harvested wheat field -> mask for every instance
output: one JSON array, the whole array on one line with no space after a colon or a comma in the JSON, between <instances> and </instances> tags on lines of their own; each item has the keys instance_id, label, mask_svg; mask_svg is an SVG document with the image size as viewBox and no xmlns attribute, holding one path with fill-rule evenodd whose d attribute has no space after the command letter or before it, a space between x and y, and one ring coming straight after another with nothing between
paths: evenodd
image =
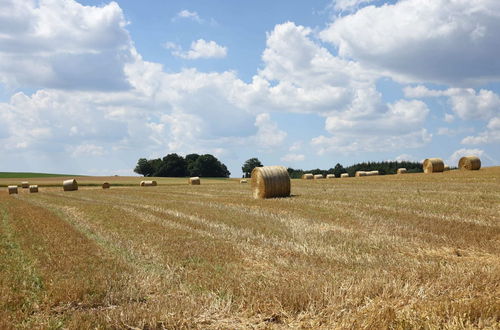
<instances>
[{"instance_id":1,"label":"harvested wheat field","mask_svg":"<svg viewBox=\"0 0 500 330\"><path fill-rule=\"evenodd\" d=\"M229 180L203 179L203 186L187 186L184 179L155 178L159 186L146 189L139 187L140 178L78 178L79 191L64 192L61 187L62 179L30 179L30 183L45 187L36 195L20 189L18 195L8 195L6 186L19 183L19 179L1 179L0 193L0 328L225 328L397 328L499 328L500 322L500 167L470 171L365 177L354 180L292 180L291 198L253 199L251 185L239 185L239 179ZM114 189L103 190L99 184L110 182Z\"/></svg>"}]
</instances>

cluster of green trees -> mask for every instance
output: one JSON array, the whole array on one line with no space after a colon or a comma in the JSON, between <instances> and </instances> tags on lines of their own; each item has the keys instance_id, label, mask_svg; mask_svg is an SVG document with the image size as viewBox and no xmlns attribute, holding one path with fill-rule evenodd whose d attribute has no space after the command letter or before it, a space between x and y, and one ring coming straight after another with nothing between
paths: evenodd
<instances>
[{"instance_id":1,"label":"cluster of green trees","mask_svg":"<svg viewBox=\"0 0 500 330\"><path fill-rule=\"evenodd\" d=\"M390 174L396 174L397 168L406 168L409 173L415 173L423 171L421 162L397 161L384 161L382 162L366 162L355 164L345 168L341 164L337 163L334 168L331 168L327 170L318 169L306 170L288 168L288 171L291 178L301 178L304 173L321 174L323 175L332 174L339 178L342 173L347 173L351 176L354 176L356 171L367 171L378 170L381 175Z\"/></svg>"},{"instance_id":2,"label":"cluster of green trees","mask_svg":"<svg viewBox=\"0 0 500 330\"><path fill-rule=\"evenodd\" d=\"M149 177L183 177L190 176L213 177L229 177L230 173L225 165L219 161L216 157L210 154L198 155L200 154L190 154L183 157L175 153L173 153L161 158L149 160L145 158L140 158L133 172Z\"/></svg>"}]
</instances>

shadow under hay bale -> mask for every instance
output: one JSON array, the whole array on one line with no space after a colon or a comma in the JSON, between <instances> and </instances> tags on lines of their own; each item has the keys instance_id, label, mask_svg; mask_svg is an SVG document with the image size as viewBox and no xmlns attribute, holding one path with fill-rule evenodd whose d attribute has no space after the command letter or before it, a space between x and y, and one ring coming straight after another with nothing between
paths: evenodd
<instances>
[{"instance_id":1,"label":"shadow under hay bale","mask_svg":"<svg viewBox=\"0 0 500 330\"><path fill-rule=\"evenodd\" d=\"M247 180L246 179L242 179L241 181L240 179L240 184L246 184L247 182Z\"/></svg>"},{"instance_id":2,"label":"shadow under hay bale","mask_svg":"<svg viewBox=\"0 0 500 330\"><path fill-rule=\"evenodd\" d=\"M423 163L423 167L424 173L428 174L430 173L443 172L444 170L444 165L445 167L443 160L439 158L428 158L430 159L425 159Z\"/></svg>"},{"instance_id":3,"label":"shadow under hay bale","mask_svg":"<svg viewBox=\"0 0 500 330\"><path fill-rule=\"evenodd\" d=\"M188 184L193 185L200 185L200 178L198 177L192 177L188 179Z\"/></svg>"},{"instance_id":4,"label":"shadow under hay bale","mask_svg":"<svg viewBox=\"0 0 500 330\"><path fill-rule=\"evenodd\" d=\"M29 188L29 192L32 193L38 193L39 189L38 191L38 185L30 185Z\"/></svg>"},{"instance_id":5,"label":"shadow under hay bale","mask_svg":"<svg viewBox=\"0 0 500 330\"><path fill-rule=\"evenodd\" d=\"M8 191L9 195L14 194L18 194L18 186L16 186L10 185L12 186L8 186Z\"/></svg>"},{"instance_id":6,"label":"shadow under hay bale","mask_svg":"<svg viewBox=\"0 0 500 330\"><path fill-rule=\"evenodd\" d=\"M76 180L74 179L69 179L71 180L67 180L63 181L63 190L66 191L74 191L78 190L78 184Z\"/></svg>"},{"instance_id":7,"label":"shadow under hay bale","mask_svg":"<svg viewBox=\"0 0 500 330\"><path fill-rule=\"evenodd\" d=\"M253 193L254 198L263 198L286 197L290 197L291 187L290 178L286 167L280 166L266 166L262 167L255 167L251 174Z\"/></svg>"},{"instance_id":8,"label":"shadow under hay bale","mask_svg":"<svg viewBox=\"0 0 500 330\"><path fill-rule=\"evenodd\" d=\"M458 168L462 170L479 170L481 167L481 160L476 156L465 156L459 159Z\"/></svg>"}]
</instances>

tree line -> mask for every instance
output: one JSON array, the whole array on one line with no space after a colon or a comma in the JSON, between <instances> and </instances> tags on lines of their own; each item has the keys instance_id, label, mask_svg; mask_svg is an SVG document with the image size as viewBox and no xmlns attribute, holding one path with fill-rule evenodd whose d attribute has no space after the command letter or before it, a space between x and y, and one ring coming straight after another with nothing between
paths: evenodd
<instances>
[{"instance_id":1,"label":"tree line","mask_svg":"<svg viewBox=\"0 0 500 330\"><path fill-rule=\"evenodd\" d=\"M172 153L162 158L152 159L140 158L134 170L135 173L140 174L146 177L185 177L189 176L214 177L229 177L230 173L225 164L221 163L216 157L210 154L205 154L201 155L197 154L189 154L183 157L175 153Z\"/></svg>"}]
</instances>

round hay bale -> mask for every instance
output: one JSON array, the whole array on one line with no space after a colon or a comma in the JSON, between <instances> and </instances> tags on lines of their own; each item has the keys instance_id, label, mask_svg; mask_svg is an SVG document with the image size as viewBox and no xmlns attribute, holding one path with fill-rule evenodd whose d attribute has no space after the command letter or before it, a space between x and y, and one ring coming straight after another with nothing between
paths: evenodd
<instances>
[{"instance_id":1,"label":"round hay bale","mask_svg":"<svg viewBox=\"0 0 500 330\"><path fill-rule=\"evenodd\" d=\"M333 174L327 174L326 178L329 179L334 179L335 177L335 175Z\"/></svg>"},{"instance_id":2,"label":"round hay bale","mask_svg":"<svg viewBox=\"0 0 500 330\"><path fill-rule=\"evenodd\" d=\"M21 182L21 186L24 190L25 189L29 188L29 182L23 181L25 182Z\"/></svg>"},{"instance_id":3,"label":"round hay bale","mask_svg":"<svg viewBox=\"0 0 500 330\"><path fill-rule=\"evenodd\" d=\"M429 174L429 173L442 172L444 171L444 163L442 159L438 158L428 158L430 159L425 159L423 163L423 167L424 173Z\"/></svg>"},{"instance_id":4,"label":"round hay bale","mask_svg":"<svg viewBox=\"0 0 500 330\"><path fill-rule=\"evenodd\" d=\"M8 186L8 191L9 195L12 194L18 194L18 186L10 185L12 186Z\"/></svg>"},{"instance_id":5,"label":"round hay bale","mask_svg":"<svg viewBox=\"0 0 500 330\"><path fill-rule=\"evenodd\" d=\"M32 193L38 193L38 185L30 185L29 188L29 192Z\"/></svg>"},{"instance_id":6,"label":"round hay bale","mask_svg":"<svg viewBox=\"0 0 500 330\"><path fill-rule=\"evenodd\" d=\"M291 187L291 181L286 167L280 166L265 166L263 167L258 167L254 168L251 174L253 193L254 198L263 198L286 197L290 197Z\"/></svg>"},{"instance_id":7,"label":"round hay bale","mask_svg":"<svg viewBox=\"0 0 500 330\"><path fill-rule=\"evenodd\" d=\"M347 173L342 173L340 176L340 178L348 178L349 176L349 174Z\"/></svg>"},{"instance_id":8,"label":"round hay bale","mask_svg":"<svg viewBox=\"0 0 500 330\"><path fill-rule=\"evenodd\" d=\"M311 173L305 173L304 175L303 173L302 179L309 180L310 180L314 179L314 175Z\"/></svg>"},{"instance_id":9,"label":"round hay bale","mask_svg":"<svg viewBox=\"0 0 500 330\"><path fill-rule=\"evenodd\" d=\"M460 159L458 165L459 169L464 170L479 170L481 167L481 160L476 156L465 156L461 158Z\"/></svg>"},{"instance_id":10,"label":"round hay bale","mask_svg":"<svg viewBox=\"0 0 500 330\"><path fill-rule=\"evenodd\" d=\"M240 182L240 184L246 184L247 182L247 180L245 179L241 179Z\"/></svg>"},{"instance_id":11,"label":"round hay bale","mask_svg":"<svg viewBox=\"0 0 500 330\"><path fill-rule=\"evenodd\" d=\"M63 183L63 190L66 191L74 191L78 190L78 185L76 180L75 179L72 179L68 180L64 180Z\"/></svg>"},{"instance_id":12,"label":"round hay bale","mask_svg":"<svg viewBox=\"0 0 500 330\"><path fill-rule=\"evenodd\" d=\"M324 176L321 174L318 174L314 175L314 178L315 180L320 179L324 179Z\"/></svg>"},{"instance_id":13,"label":"round hay bale","mask_svg":"<svg viewBox=\"0 0 500 330\"><path fill-rule=\"evenodd\" d=\"M444 167L443 171L450 171L450 166L448 165L444 165Z\"/></svg>"},{"instance_id":14,"label":"round hay bale","mask_svg":"<svg viewBox=\"0 0 500 330\"><path fill-rule=\"evenodd\" d=\"M407 169L405 168L398 168L397 170L397 174L405 174L407 173Z\"/></svg>"},{"instance_id":15,"label":"round hay bale","mask_svg":"<svg viewBox=\"0 0 500 330\"><path fill-rule=\"evenodd\" d=\"M189 177L188 183L191 185L200 185L200 178L198 177L191 177L190 179Z\"/></svg>"},{"instance_id":16,"label":"round hay bale","mask_svg":"<svg viewBox=\"0 0 500 330\"><path fill-rule=\"evenodd\" d=\"M106 182L105 181L102 185L102 189L109 189L110 187L110 183Z\"/></svg>"},{"instance_id":17,"label":"round hay bale","mask_svg":"<svg viewBox=\"0 0 500 330\"><path fill-rule=\"evenodd\" d=\"M373 171L370 171L366 172L366 176L374 176L379 175L379 171L377 170Z\"/></svg>"},{"instance_id":18,"label":"round hay bale","mask_svg":"<svg viewBox=\"0 0 500 330\"><path fill-rule=\"evenodd\" d=\"M367 172L365 171L356 171L355 173L355 177L358 177L367 176Z\"/></svg>"},{"instance_id":19,"label":"round hay bale","mask_svg":"<svg viewBox=\"0 0 500 330\"><path fill-rule=\"evenodd\" d=\"M157 182L153 180L150 180L146 181L141 181L141 186L157 186Z\"/></svg>"}]
</instances>

